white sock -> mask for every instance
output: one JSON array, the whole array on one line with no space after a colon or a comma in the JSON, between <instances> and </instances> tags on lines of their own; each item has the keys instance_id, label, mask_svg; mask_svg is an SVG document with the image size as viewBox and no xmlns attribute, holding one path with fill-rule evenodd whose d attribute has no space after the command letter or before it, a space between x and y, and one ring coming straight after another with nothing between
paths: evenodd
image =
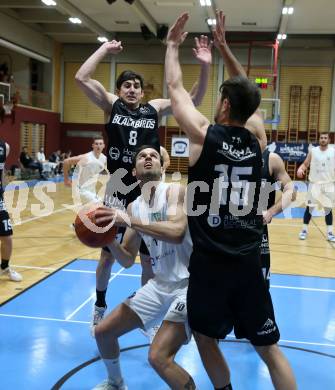
<instances>
[{"instance_id":1,"label":"white sock","mask_svg":"<svg viewBox=\"0 0 335 390\"><path fill-rule=\"evenodd\" d=\"M303 230L307 232L308 230L308 225L307 224L303 224Z\"/></svg>"},{"instance_id":2,"label":"white sock","mask_svg":"<svg viewBox=\"0 0 335 390\"><path fill-rule=\"evenodd\" d=\"M109 379L110 379L117 384L118 384L123 380L120 365L119 358L115 358L117 359L103 359L103 361L106 367L108 374Z\"/></svg>"},{"instance_id":3,"label":"white sock","mask_svg":"<svg viewBox=\"0 0 335 390\"><path fill-rule=\"evenodd\" d=\"M332 225L327 225L327 231L328 235L330 233L332 233L333 229Z\"/></svg>"}]
</instances>

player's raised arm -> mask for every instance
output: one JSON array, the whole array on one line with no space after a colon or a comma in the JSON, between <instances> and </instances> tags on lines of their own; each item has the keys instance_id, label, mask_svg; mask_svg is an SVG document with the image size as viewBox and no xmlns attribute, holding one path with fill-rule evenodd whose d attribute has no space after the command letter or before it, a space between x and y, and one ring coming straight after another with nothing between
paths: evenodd
<instances>
[{"instance_id":1,"label":"player's raised arm","mask_svg":"<svg viewBox=\"0 0 335 390\"><path fill-rule=\"evenodd\" d=\"M223 59L229 75L229 77L241 76L247 78L247 75L243 67L231 51L226 41L225 34L226 31L225 26L225 16L223 12L216 10L216 25L213 31L214 40L214 44L219 51ZM245 127L255 135L259 142L262 150L264 150L267 144L267 140L265 130L263 118L258 108L255 113L249 118L245 126Z\"/></svg>"},{"instance_id":2,"label":"player's raised arm","mask_svg":"<svg viewBox=\"0 0 335 390\"><path fill-rule=\"evenodd\" d=\"M212 46L212 42L208 40L207 36L202 35L198 38L195 38L195 48L193 49L193 53L195 57L201 66L199 78L194 84L189 92L189 94L195 106L199 106L202 102L204 96L206 92L209 78L210 68L212 61L212 56L211 52ZM171 106L171 99L155 99L148 102L153 105L158 112L160 116L170 115L172 113Z\"/></svg>"},{"instance_id":3,"label":"player's raised arm","mask_svg":"<svg viewBox=\"0 0 335 390\"><path fill-rule=\"evenodd\" d=\"M75 79L79 87L91 101L107 113L111 112L112 106L114 102L118 97L111 93L107 92L103 85L98 81L92 78L92 76L95 71L97 66L107 54L117 54L123 49L120 41L113 41L104 43L85 61L76 74Z\"/></svg>"},{"instance_id":4,"label":"player's raised arm","mask_svg":"<svg viewBox=\"0 0 335 390\"><path fill-rule=\"evenodd\" d=\"M187 32L184 32L184 27L189 17L187 13L183 13L177 20L174 25L170 28L167 38L167 47L165 61L165 68L166 80L171 101L173 114L176 120L182 129L189 137L191 142L197 144L202 144L204 139L209 122L207 118L197 111L189 94L184 88L182 78L182 73L179 61L179 47L183 42L187 36Z\"/></svg>"}]
</instances>

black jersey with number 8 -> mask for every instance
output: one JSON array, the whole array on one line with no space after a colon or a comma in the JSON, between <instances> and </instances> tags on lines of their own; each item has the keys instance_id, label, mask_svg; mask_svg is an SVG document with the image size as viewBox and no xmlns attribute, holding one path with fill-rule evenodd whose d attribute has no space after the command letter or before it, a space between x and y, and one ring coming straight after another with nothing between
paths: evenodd
<instances>
[{"instance_id":1,"label":"black jersey with number 8","mask_svg":"<svg viewBox=\"0 0 335 390\"><path fill-rule=\"evenodd\" d=\"M122 100L118 99L113 106L109 122L105 126L108 138L107 166L109 171L112 173L119 168L125 168L131 175L132 159L136 150L143 145L151 145L160 152L160 147L158 129L158 114L154 107L149 104L140 105L137 109L131 110Z\"/></svg>"}]
</instances>

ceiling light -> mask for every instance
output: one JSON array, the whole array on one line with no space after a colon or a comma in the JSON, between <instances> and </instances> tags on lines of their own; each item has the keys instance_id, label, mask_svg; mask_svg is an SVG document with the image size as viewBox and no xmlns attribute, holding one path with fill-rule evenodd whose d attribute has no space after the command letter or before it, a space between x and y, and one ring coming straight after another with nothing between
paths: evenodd
<instances>
[{"instance_id":1,"label":"ceiling light","mask_svg":"<svg viewBox=\"0 0 335 390\"><path fill-rule=\"evenodd\" d=\"M45 5L50 6L55 6L58 4L53 0L41 0Z\"/></svg>"},{"instance_id":2,"label":"ceiling light","mask_svg":"<svg viewBox=\"0 0 335 390\"><path fill-rule=\"evenodd\" d=\"M206 6L210 7L212 4L211 5L211 0L200 0L200 6L204 7Z\"/></svg>"},{"instance_id":3,"label":"ceiling light","mask_svg":"<svg viewBox=\"0 0 335 390\"><path fill-rule=\"evenodd\" d=\"M99 41L103 43L106 42L108 42L108 39L107 38L103 36L100 36L96 39Z\"/></svg>"},{"instance_id":4,"label":"ceiling light","mask_svg":"<svg viewBox=\"0 0 335 390\"><path fill-rule=\"evenodd\" d=\"M287 38L287 34L283 33L284 34L279 33L277 36L277 40L285 40Z\"/></svg>"},{"instance_id":5,"label":"ceiling light","mask_svg":"<svg viewBox=\"0 0 335 390\"><path fill-rule=\"evenodd\" d=\"M71 23L77 24L81 24L82 22L79 18L75 17L70 17L69 20Z\"/></svg>"},{"instance_id":6,"label":"ceiling light","mask_svg":"<svg viewBox=\"0 0 335 390\"><path fill-rule=\"evenodd\" d=\"M208 18L207 21L207 23L209 26L216 25L216 19L214 19Z\"/></svg>"},{"instance_id":7,"label":"ceiling light","mask_svg":"<svg viewBox=\"0 0 335 390\"><path fill-rule=\"evenodd\" d=\"M283 7L282 12L282 14L286 15L287 14L291 15L291 13L292 15L294 11L294 7Z\"/></svg>"}]
</instances>

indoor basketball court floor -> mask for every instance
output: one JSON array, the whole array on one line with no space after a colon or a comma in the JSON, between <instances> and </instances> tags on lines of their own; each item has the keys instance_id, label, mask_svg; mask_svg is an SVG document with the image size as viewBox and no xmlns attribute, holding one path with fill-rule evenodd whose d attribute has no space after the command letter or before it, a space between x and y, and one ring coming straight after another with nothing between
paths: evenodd
<instances>
[{"instance_id":1,"label":"indoor basketball court floor","mask_svg":"<svg viewBox=\"0 0 335 390\"><path fill-rule=\"evenodd\" d=\"M0 311L1 345L0 350L1 388L6 390L23 389L36 390L57 389L80 390L91 389L105 378L105 372L103 364L99 358L95 343L89 332L89 324L95 291L95 275L96 261L77 259L72 262L1 306ZM287 275L272 275L271 290L281 334L280 344L293 366L297 379L299 389L308 390L317 389L328 390L335 389L335 279ZM121 362L123 373L130 390L160 390L167 389L167 385L160 379L147 362L148 341L138 329L120 338L121 354ZM226 341L220 344L231 367L232 383L235 390L267 390L272 388L267 369L247 342L238 342L231 334ZM137 264L127 270L116 265L113 269L108 291L108 302L111 309L140 286L140 265ZM188 370L195 380L198 390L213 389L202 365L193 339L188 345L183 347L177 356L177 360Z\"/></svg>"}]
</instances>

